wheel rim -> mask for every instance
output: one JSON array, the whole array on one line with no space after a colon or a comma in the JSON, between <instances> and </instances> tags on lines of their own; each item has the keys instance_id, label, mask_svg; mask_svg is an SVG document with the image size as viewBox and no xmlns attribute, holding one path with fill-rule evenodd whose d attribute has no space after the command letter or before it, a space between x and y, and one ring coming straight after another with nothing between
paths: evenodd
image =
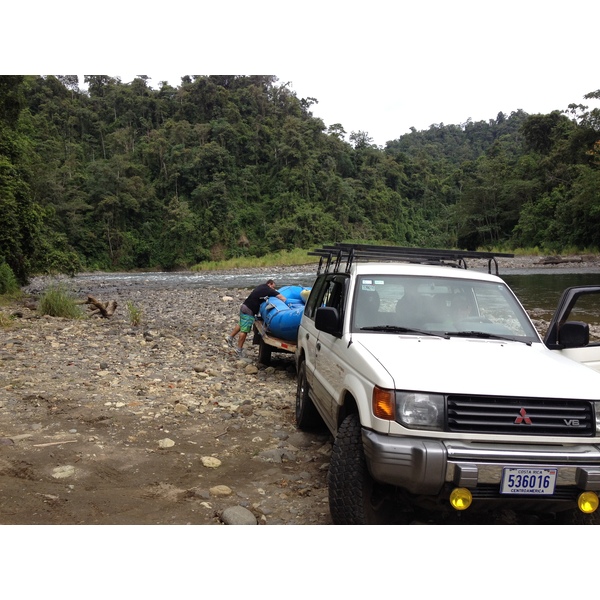
<instances>
[{"instance_id":1,"label":"wheel rim","mask_svg":"<svg viewBox=\"0 0 600 600\"><path fill-rule=\"evenodd\" d=\"M298 378L298 382L296 394L296 417L299 418L302 412L306 393L306 386L305 369L303 364L300 368Z\"/></svg>"}]
</instances>

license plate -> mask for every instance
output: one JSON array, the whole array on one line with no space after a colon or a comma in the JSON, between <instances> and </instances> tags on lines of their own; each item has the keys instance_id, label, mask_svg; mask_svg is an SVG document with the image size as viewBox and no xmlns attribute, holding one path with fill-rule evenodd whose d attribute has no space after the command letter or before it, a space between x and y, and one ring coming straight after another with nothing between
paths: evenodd
<instances>
[{"instance_id":1,"label":"license plate","mask_svg":"<svg viewBox=\"0 0 600 600\"><path fill-rule=\"evenodd\" d=\"M557 469L547 468L515 467L505 467L503 471L500 493L505 494L542 495L553 495L556 484Z\"/></svg>"}]
</instances>

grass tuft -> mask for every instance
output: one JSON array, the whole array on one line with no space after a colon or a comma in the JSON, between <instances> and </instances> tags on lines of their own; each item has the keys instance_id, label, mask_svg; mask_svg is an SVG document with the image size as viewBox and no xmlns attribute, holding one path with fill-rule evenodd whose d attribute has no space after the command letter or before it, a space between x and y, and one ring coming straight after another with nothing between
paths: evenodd
<instances>
[{"instance_id":1,"label":"grass tuft","mask_svg":"<svg viewBox=\"0 0 600 600\"><path fill-rule=\"evenodd\" d=\"M80 307L72 296L61 284L51 286L43 293L38 304L38 312L42 315L47 315L55 317L61 317L65 318L78 319L83 317L83 313Z\"/></svg>"},{"instance_id":2,"label":"grass tuft","mask_svg":"<svg viewBox=\"0 0 600 600\"><path fill-rule=\"evenodd\" d=\"M6 313L2 311L0 311L0 328L7 328L14 324L14 318Z\"/></svg>"},{"instance_id":3,"label":"grass tuft","mask_svg":"<svg viewBox=\"0 0 600 600\"><path fill-rule=\"evenodd\" d=\"M139 307L135 306L133 302L128 301L126 305L127 310L128 314L129 322L132 326L137 326L141 324L143 313Z\"/></svg>"}]
</instances>

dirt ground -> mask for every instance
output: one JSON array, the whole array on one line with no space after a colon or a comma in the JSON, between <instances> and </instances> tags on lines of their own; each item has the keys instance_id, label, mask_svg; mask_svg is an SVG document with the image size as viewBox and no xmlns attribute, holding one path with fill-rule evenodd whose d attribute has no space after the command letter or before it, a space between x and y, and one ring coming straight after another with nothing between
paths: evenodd
<instances>
[{"instance_id":1,"label":"dirt ground","mask_svg":"<svg viewBox=\"0 0 600 600\"><path fill-rule=\"evenodd\" d=\"M292 355L274 355L272 366L256 368L256 348L247 343L248 359L238 361L224 341L243 290L194 289L181 292L175 300L171 290L158 290L140 295L130 289L105 291L123 307L129 298L144 307L144 325L132 328L123 309L109 319L87 318L78 321L39 316L27 303L9 308L19 315L12 327L0 329L0 524L222 524L225 509L234 509L233 518L253 519L259 524L329 524L325 473L330 449L329 436L298 433L294 424L295 369ZM180 308L190 316L184 321L178 317Z\"/></svg>"}]
</instances>

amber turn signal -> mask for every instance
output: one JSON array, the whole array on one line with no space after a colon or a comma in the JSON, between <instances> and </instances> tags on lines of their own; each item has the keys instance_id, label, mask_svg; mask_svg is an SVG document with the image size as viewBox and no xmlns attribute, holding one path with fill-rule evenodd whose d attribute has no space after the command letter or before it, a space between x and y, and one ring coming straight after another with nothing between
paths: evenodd
<instances>
[{"instance_id":1,"label":"amber turn signal","mask_svg":"<svg viewBox=\"0 0 600 600\"><path fill-rule=\"evenodd\" d=\"M373 412L376 417L387 420L394 420L395 416L395 395L393 390L384 389L375 386L373 390L372 405Z\"/></svg>"}]
</instances>

